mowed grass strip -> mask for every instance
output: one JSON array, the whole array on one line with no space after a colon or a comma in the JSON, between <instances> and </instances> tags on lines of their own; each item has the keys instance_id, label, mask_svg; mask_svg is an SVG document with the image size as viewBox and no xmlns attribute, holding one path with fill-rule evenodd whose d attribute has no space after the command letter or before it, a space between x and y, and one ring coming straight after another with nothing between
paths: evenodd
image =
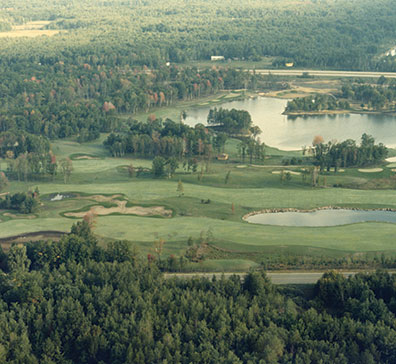
<instances>
[{"instance_id":1,"label":"mowed grass strip","mask_svg":"<svg viewBox=\"0 0 396 364\"><path fill-rule=\"evenodd\" d=\"M363 207L375 206L396 207L396 190L359 190L335 188L324 189L320 188L308 188L303 189L290 187L278 188L249 189L221 188L184 183L184 193L186 197L192 197L198 199L209 199L213 202L228 204L234 203L235 205L248 207L252 209L277 208L286 208L290 207L304 209L313 208L321 206L347 206ZM158 199L173 198L177 196L177 181L142 179L131 179L123 183L116 183L66 184L31 183L31 186L38 186L42 194L75 191L93 194L125 194L129 200L147 201ZM22 183L15 183L14 190L22 190L26 185Z\"/></svg>"},{"instance_id":2,"label":"mowed grass strip","mask_svg":"<svg viewBox=\"0 0 396 364\"><path fill-rule=\"evenodd\" d=\"M396 225L384 223L364 223L333 227L312 228L308 227L283 227L258 225L199 217L179 217L168 220L137 217L109 216L98 218L95 232L101 236L137 241L143 241L152 242L159 237L167 241L187 242L190 236L196 238L209 231L215 240L222 239L215 244L224 249L239 251L259 251L261 246L302 246L302 252L308 246L352 252L362 252L396 250L394 239L396 232ZM180 249L186 249L186 243L181 243Z\"/></svg>"}]
</instances>

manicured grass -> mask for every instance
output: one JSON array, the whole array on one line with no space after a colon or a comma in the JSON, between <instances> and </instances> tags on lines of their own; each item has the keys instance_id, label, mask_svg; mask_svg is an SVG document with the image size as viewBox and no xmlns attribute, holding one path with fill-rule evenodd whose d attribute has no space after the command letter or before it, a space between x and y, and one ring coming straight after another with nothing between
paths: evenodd
<instances>
[{"instance_id":1,"label":"manicured grass","mask_svg":"<svg viewBox=\"0 0 396 364\"><path fill-rule=\"evenodd\" d=\"M223 220L217 220L204 217L177 217L171 220L120 216L114 217L110 216L105 218L99 217L96 231L99 235L110 236L116 239L136 240L150 242L159 237L171 242L186 242L189 237L199 237L201 233L206 233L210 230L216 242L216 246L233 251L257 251L266 246L301 246L301 255L307 246L330 249L347 252L368 252L375 251L396 250L394 239L396 231L396 225L384 223L365 223L323 228L285 227L254 225L242 222L235 222ZM187 244L181 244L180 249L185 249Z\"/></svg>"}]
</instances>

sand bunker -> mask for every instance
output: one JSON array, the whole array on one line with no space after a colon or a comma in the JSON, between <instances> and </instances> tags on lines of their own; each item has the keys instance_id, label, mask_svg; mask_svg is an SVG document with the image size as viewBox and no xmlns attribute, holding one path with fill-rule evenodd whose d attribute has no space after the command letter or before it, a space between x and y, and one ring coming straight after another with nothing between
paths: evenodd
<instances>
[{"instance_id":1,"label":"sand bunker","mask_svg":"<svg viewBox=\"0 0 396 364\"><path fill-rule=\"evenodd\" d=\"M342 173L346 171L343 169L338 169L337 172ZM335 172L335 170L332 166L332 168L330 168L330 172Z\"/></svg>"},{"instance_id":2,"label":"sand bunker","mask_svg":"<svg viewBox=\"0 0 396 364\"><path fill-rule=\"evenodd\" d=\"M293 171L287 170L283 171L284 174L289 173L292 175L302 175L300 174L302 173ZM272 174L280 175L283 172L281 171L272 171Z\"/></svg>"},{"instance_id":3,"label":"sand bunker","mask_svg":"<svg viewBox=\"0 0 396 364\"><path fill-rule=\"evenodd\" d=\"M389 157L391 158L386 158L385 161L392 163L392 162L396 162L396 157Z\"/></svg>"},{"instance_id":4,"label":"sand bunker","mask_svg":"<svg viewBox=\"0 0 396 364\"><path fill-rule=\"evenodd\" d=\"M382 172L383 170L383 168L370 168L366 169L358 169L359 172L366 173L373 173Z\"/></svg>"},{"instance_id":5,"label":"sand bunker","mask_svg":"<svg viewBox=\"0 0 396 364\"><path fill-rule=\"evenodd\" d=\"M104 216L116 213L127 215L148 216L157 216L172 217L172 210L166 209L162 206L144 207L140 206L126 207L127 201L113 201L118 205L114 207L107 208L103 206L92 206L89 211L98 216ZM85 216L88 211L81 212L71 212L63 214L68 217L74 217L81 218Z\"/></svg>"},{"instance_id":6,"label":"sand bunker","mask_svg":"<svg viewBox=\"0 0 396 364\"><path fill-rule=\"evenodd\" d=\"M239 165L237 166L235 167L237 168L247 168L247 165Z\"/></svg>"},{"instance_id":7,"label":"sand bunker","mask_svg":"<svg viewBox=\"0 0 396 364\"><path fill-rule=\"evenodd\" d=\"M391 169L392 172L396 172L396 169Z\"/></svg>"},{"instance_id":8,"label":"sand bunker","mask_svg":"<svg viewBox=\"0 0 396 364\"><path fill-rule=\"evenodd\" d=\"M94 157L86 155L81 155L83 156L79 156L72 158L75 160L95 160L99 159L98 157Z\"/></svg>"}]
</instances>

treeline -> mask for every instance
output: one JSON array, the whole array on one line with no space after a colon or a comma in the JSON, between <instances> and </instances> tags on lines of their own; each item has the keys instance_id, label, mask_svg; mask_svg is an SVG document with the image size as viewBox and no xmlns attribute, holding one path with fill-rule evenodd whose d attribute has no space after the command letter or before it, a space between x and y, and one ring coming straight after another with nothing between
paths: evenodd
<instances>
[{"instance_id":1,"label":"treeline","mask_svg":"<svg viewBox=\"0 0 396 364\"><path fill-rule=\"evenodd\" d=\"M329 142L326 144L322 142L316 143L314 146L314 164L320 167L321 171L332 168L336 171L340 167L351 167L373 165L383 162L386 157L388 152L386 147L382 143L376 144L374 138L366 134L362 135L360 146L356 144L356 141L349 139L340 143L334 142Z\"/></svg>"},{"instance_id":2,"label":"treeline","mask_svg":"<svg viewBox=\"0 0 396 364\"><path fill-rule=\"evenodd\" d=\"M240 277L213 279L164 279L152 259L143 260L124 242L112 242L105 248L99 246L85 223L79 223L59 242L40 242L12 246L7 254L1 253L0 261L4 272L0 277L0 353L2 363L36 364L41 363L110 363L114 364L133 363L264 363L392 363L396 362L395 345L396 340L395 319L396 277L387 273L359 274L348 279L334 272L326 273L316 285L312 297L296 290L279 289L271 283L262 271L249 273L242 282Z\"/></svg>"},{"instance_id":3,"label":"treeline","mask_svg":"<svg viewBox=\"0 0 396 364\"><path fill-rule=\"evenodd\" d=\"M350 105L348 101L341 100L337 100L336 96L324 95L316 95L314 96L309 96L300 98L296 98L287 102L287 105L285 109L285 113L302 112L300 111L313 112L318 112L326 110L346 110L350 109Z\"/></svg>"},{"instance_id":4,"label":"treeline","mask_svg":"<svg viewBox=\"0 0 396 364\"><path fill-rule=\"evenodd\" d=\"M157 156L168 157L175 157L179 158L197 156L211 156L215 150L220 151L226 141L224 135L217 136L202 124L197 124L194 128L182 123L177 123L167 118L164 123L159 118L145 123L136 121L130 122L130 128L127 135L119 134L110 134L103 144L109 149L113 156L122 156L126 153L130 153L142 157L153 157Z\"/></svg>"}]
</instances>

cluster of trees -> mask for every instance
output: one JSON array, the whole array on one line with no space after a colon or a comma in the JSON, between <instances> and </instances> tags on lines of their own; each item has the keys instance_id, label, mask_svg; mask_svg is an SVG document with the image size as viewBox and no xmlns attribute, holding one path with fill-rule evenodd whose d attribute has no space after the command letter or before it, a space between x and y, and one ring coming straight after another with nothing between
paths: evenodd
<instances>
[{"instance_id":1,"label":"cluster of trees","mask_svg":"<svg viewBox=\"0 0 396 364\"><path fill-rule=\"evenodd\" d=\"M50 149L50 144L47 138L40 136L35 135L22 131L18 131L14 129L6 132L0 132L0 158L7 158L12 159L16 158L22 154L36 153L39 154L45 154L49 153Z\"/></svg>"},{"instance_id":2,"label":"cluster of trees","mask_svg":"<svg viewBox=\"0 0 396 364\"><path fill-rule=\"evenodd\" d=\"M325 274L315 287L314 296L305 296L303 292L281 290L271 284L263 272L249 273L242 282L236 275L228 279L164 279L152 258L142 261L126 242L112 242L105 248L99 246L84 222L72 227L72 233L58 242L38 242L24 245L13 245L7 254L1 253L0 260L4 273L0 275L0 357L2 363L22 363L26 364L47 363L98 363L105 364L170 362L175 363L307 363L311 362L354 363L392 363L396 361L395 346L396 339L395 320L396 277L387 273L359 274L348 279L332 272Z\"/></svg>"},{"instance_id":3,"label":"cluster of trees","mask_svg":"<svg viewBox=\"0 0 396 364\"><path fill-rule=\"evenodd\" d=\"M34 212L38 208L39 204L39 194L37 189L35 192L19 193L11 194L7 194L4 198L0 198L0 209L14 210L20 213L27 214Z\"/></svg>"},{"instance_id":4,"label":"cluster of trees","mask_svg":"<svg viewBox=\"0 0 396 364\"><path fill-rule=\"evenodd\" d=\"M249 163L253 163L253 159L256 161L263 161L265 157L265 144L260 142L260 140L252 138L253 137L247 138L246 137L241 139L241 142L237 145L238 153L242 160L242 162L245 162L247 155L249 158Z\"/></svg>"},{"instance_id":5,"label":"cluster of trees","mask_svg":"<svg viewBox=\"0 0 396 364\"><path fill-rule=\"evenodd\" d=\"M368 108L372 108L376 110L380 110L384 108L388 108L392 109L395 108L396 94L396 80L393 79L388 81L385 77L378 78L377 85L357 83L346 84L342 86L341 93L341 97L360 102L363 106L367 105Z\"/></svg>"},{"instance_id":6,"label":"cluster of trees","mask_svg":"<svg viewBox=\"0 0 396 364\"><path fill-rule=\"evenodd\" d=\"M330 142L326 143L321 142L314 145L314 164L320 167L321 171L325 170L329 171L332 166L336 172L339 167L352 167L359 166L374 165L384 161L388 152L386 147L382 143L376 144L374 138L364 133L361 138L361 143L357 146L356 141L349 139L339 143L335 142Z\"/></svg>"},{"instance_id":7,"label":"cluster of trees","mask_svg":"<svg viewBox=\"0 0 396 364\"><path fill-rule=\"evenodd\" d=\"M287 102L287 105L285 109L285 113L302 112L300 111L313 112L318 112L324 110L346 110L350 109L350 105L348 101L342 100L337 100L336 96L328 95L316 95L314 96L309 96L301 98L296 98Z\"/></svg>"},{"instance_id":8,"label":"cluster of trees","mask_svg":"<svg viewBox=\"0 0 396 364\"><path fill-rule=\"evenodd\" d=\"M21 180L27 181L29 178L33 179L44 176L55 176L58 167L55 155L50 151L50 144L47 138L22 131L17 131L14 129L12 130L0 133L0 158L4 158L8 164L8 168L7 172L8 176Z\"/></svg>"},{"instance_id":9,"label":"cluster of trees","mask_svg":"<svg viewBox=\"0 0 396 364\"><path fill-rule=\"evenodd\" d=\"M50 150L50 152L43 154L33 152L25 154L21 154L16 158L12 159L10 158L6 159L7 163L7 177L22 181L35 180L45 178L54 180L59 171L61 171L63 176L64 182L66 184L69 180L74 167L70 158L63 158L58 161L55 155Z\"/></svg>"},{"instance_id":10,"label":"cluster of trees","mask_svg":"<svg viewBox=\"0 0 396 364\"><path fill-rule=\"evenodd\" d=\"M182 123L177 123L167 118L164 123L159 118L145 123L134 121L130 122L130 129L127 135L123 134L110 134L103 144L109 149L113 156L122 156L126 153L131 153L137 156L144 157L151 157L160 156L165 158L174 157L180 159L184 157L203 156L210 156L215 148L219 150L224 146L226 139L223 135L217 136L202 124L197 124L194 128Z\"/></svg>"},{"instance_id":11,"label":"cluster of trees","mask_svg":"<svg viewBox=\"0 0 396 364\"><path fill-rule=\"evenodd\" d=\"M225 133L229 135L245 135L250 133L250 129L252 125L252 121L249 112L242 110L233 109L229 110L221 108L219 109L215 108L210 110L207 119L207 123L212 126L213 126L215 130Z\"/></svg>"}]
</instances>

